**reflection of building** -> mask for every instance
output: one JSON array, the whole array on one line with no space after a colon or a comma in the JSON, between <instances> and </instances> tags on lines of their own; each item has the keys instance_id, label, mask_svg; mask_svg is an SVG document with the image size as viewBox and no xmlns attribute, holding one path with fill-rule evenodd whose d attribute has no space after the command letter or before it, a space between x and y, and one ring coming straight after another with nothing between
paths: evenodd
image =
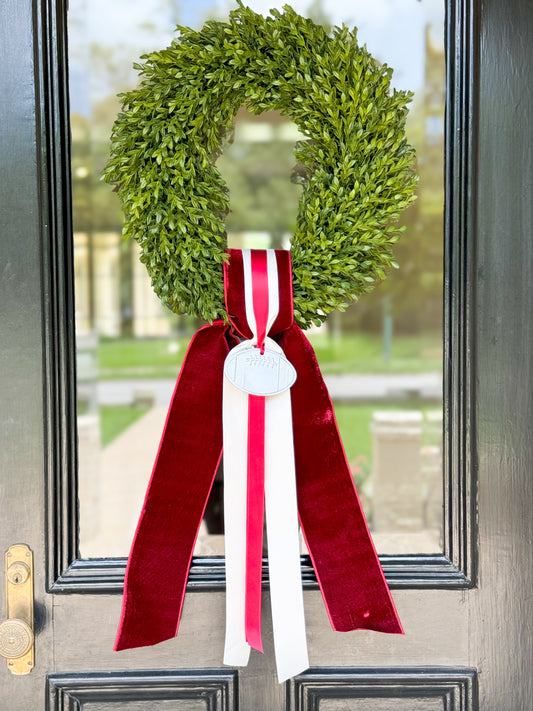
<instances>
[{"instance_id":1,"label":"reflection of building","mask_svg":"<svg viewBox=\"0 0 533 711\"><path fill-rule=\"evenodd\" d=\"M76 317L78 332L86 332L94 329L103 335L114 336L120 334L120 304L118 283L120 258L120 236L113 232L94 232L90 233L76 232L74 236L74 258L76 285Z\"/></svg>"},{"instance_id":2,"label":"reflection of building","mask_svg":"<svg viewBox=\"0 0 533 711\"><path fill-rule=\"evenodd\" d=\"M170 315L153 292L147 271L138 258L138 248L137 244L125 245L120 232L96 232L74 232L74 256L76 287L76 327L78 333L97 332L102 335L113 337L123 335L125 322L132 325L131 335L139 337L169 335L172 325ZM124 299L124 284L125 272L128 276L127 293Z\"/></svg>"}]
</instances>

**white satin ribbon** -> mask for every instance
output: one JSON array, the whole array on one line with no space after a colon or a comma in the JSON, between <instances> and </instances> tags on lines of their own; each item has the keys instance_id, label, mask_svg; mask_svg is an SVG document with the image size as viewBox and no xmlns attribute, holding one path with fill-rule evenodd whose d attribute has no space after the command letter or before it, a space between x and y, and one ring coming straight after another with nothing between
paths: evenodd
<instances>
[{"instance_id":1,"label":"white satin ribbon","mask_svg":"<svg viewBox=\"0 0 533 711\"><path fill-rule=\"evenodd\" d=\"M289 390L280 394L266 397L265 410L265 509L268 549L271 605L277 672L280 683L309 668L301 577L291 401ZM224 498L226 561L226 636L224 663L233 666L246 666L250 652L245 635L246 549L248 394L237 388L224 376L223 398ZM268 330L274 322L279 310L279 296L275 250L267 250L269 298ZM252 305L251 259L249 250L243 250L245 297L248 323L256 339L257 331ZM282 350L275 344L276 350Z\"/></svg>"},{"instance_id":2,"label":"white satin ribbon","mask_svg":"<svg viewBox=\"0 0 533 711\"><path fill-rule=\"evenodd\" d=\"M246 556L247 473L248 394L236 387L224 376L223 385L223 451L224 473L224 518L226 585L226 633L224 657L224 664L232 666L247 666L251 647L246 643L245 626Z\"/></svg>"},{"instance_id":3,"label":"white satin ribbon","mask_svg":"<svg viewBox=\"0 0 533 711\"><path fill-rule=\"evenodd\" d=\"M307 648L300 560L300 548L297 503L290 390L278 395L267 398L265 417L266 441L265 484L265 507L267 534L271 606L277 671L280 683L309 668Z\"/></svg>"}]
</instances>

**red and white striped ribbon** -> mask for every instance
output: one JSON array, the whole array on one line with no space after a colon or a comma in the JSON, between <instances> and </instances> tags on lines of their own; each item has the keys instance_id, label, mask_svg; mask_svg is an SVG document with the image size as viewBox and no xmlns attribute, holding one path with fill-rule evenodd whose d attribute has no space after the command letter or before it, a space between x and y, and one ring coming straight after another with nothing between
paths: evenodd
<instances>
[{"instance_id":1,"label":"red and white striped ribbon","mask_svg":"<svg viewBox=\"0 0 533 711\"><path fill-rule=\"evenodd\" d=\"M224 376L223 396L224 501L226 556L226 639L224 663L233 666L246 666L251 646L262 652L261 629L261 587L263 528L263 507L266 515L270 589L274 640L278 678L282 682L308 668L308 661L301 577L291 401L290 390L271 396L251 395L236 387ZM242 250L243 259L246 315L253 338L252 342L263 354L266 337L279 312L279 296L277 264L274 250ZM269 347L281 353L279 346L269 340Z\"/></svg>"}]
</instances>

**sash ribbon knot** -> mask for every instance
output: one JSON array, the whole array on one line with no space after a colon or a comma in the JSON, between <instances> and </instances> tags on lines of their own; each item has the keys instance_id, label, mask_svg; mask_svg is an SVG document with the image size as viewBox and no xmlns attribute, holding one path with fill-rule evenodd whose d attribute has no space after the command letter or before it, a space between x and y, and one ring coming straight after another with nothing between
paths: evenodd
<instances>
[{"instance_id":1,"label":"sash ribbon knot","mask_svg":"<svg viewBox=\"0 0 533 711\"><path fill-rule=\"evenodd\" d=\"M372 541L340 439L332 405L311 345L293 319L290 252L281 250L229 250L230 258L224 269L226 306L231 324L218 321L199 330L193 337L178 377L126 570L122 614L114 650L151 645L177 635L192 554L213 481L224 447L224 500L226 559L226 641L223 661L235 667L247 664L251 646L261 651L261 590L264 517L266 521L271 604L277 669L280 683L308 668L300 566L298 517L333 630L369 629L389 633L404 633ZM224 372L224 361L235 347L253 349L260 366L271 368L285 357L297 372L292 388L261 396L242 390Z\"/></svg>"}]
</instances>

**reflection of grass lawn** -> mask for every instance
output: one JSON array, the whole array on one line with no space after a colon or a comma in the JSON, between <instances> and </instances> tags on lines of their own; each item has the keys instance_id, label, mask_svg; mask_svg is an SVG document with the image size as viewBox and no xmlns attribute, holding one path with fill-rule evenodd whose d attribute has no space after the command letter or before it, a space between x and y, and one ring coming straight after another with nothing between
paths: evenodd
<instances>
[{"instance_id":1,"label":"reflection of grass lawn","mask_svg":"<svg viewBox=\"0 0 533 711\"><path fill-rule=\"evenodd\" d=\"M382 340L379 334L360 333L356 335L345 335L338 339L332 339L327 334L315 333L310 336L324 374L348 372L353 373L409 373L439 371L441 367L441 337L439 333L431 333L415 336L394 336L391 359L386 363L382 356ZM106 340L99 343L98 354L100 377L104 379L135 378L176 378L189 342L188 338L152 339L140 340L126 339Z\"/></svg>"},{"instance_id":2,"label":"reflection of grass lawn","mask_svg":"<svg viewBox=\"0 0 533 711\"><path fill-rule=\"evenodd\" d=\"M362 468L366 469L370 466L372 455L372 440L370 426L374 410L418 409L422 411L435 410L435 406L421 405L415 402L409 403L395 404L376 403L352 404L335 404L335 413L348 460L351 465L361 463ZM100 407L101 429L101 439L102 447L106 447L114 439L148 411L149 407L129 405L131 406L104 406Z\"/></svg>"},{"instance_id":3,"label":"reflection of grass lawn","mask_svg":"<svg viewBox=\"0 0 533 711\"><path fill-rule=\"evenodd\" d=\"M168 377L176 378L189 341L186 337L178 339L115 339L101 341L98 348L99 374L101 379Z\"/></svg>"},{"instance_id":4,"label":"reflection of grass lawn","mask_svg":"<svg viewBox=\"0 0 533 711\"><path fill-rule=\"evenodd\" d=\"M409 373L439 371L442 367L442 342L440 333L430 333L418 335L398 335L393 338L391 357L387 363L383 358L383 342L380 334L362 333L345 335L337 339L333 339L324 334L311 334L310 340L314 348L323 373Z\"/></svg>"},{"instance_id":5,"label":"reflection of grass lawn","mask_svg":"<svg viewBox=\"0 0 533 711\"><path fill-rule=\"evenodd\" d=\"M122 432L148 411L149 408L145 406L100 406L101 447L104 448Z\"/></svg>"}]
</instances>

